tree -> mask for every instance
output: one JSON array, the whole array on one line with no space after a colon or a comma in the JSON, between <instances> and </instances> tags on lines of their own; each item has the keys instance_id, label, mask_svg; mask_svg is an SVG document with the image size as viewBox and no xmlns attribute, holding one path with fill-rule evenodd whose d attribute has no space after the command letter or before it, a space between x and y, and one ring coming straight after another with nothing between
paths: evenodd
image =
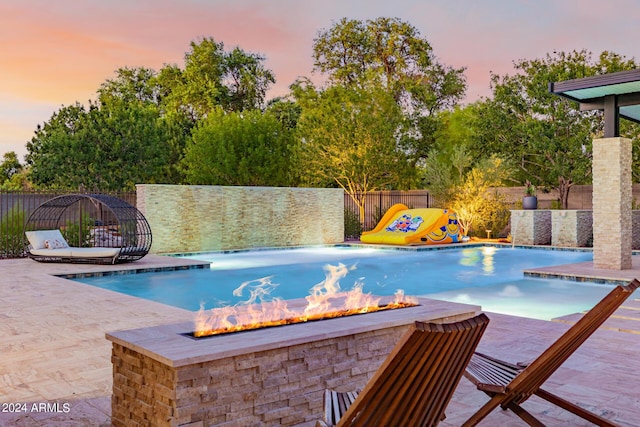
<instances>
[{"instance_id":1,"label":"tree","mask_svg":"<svg viewBox=\"0 0 640 427\"><path fill-rule=\"evenodd\" d=\"M434 141L433 135L439 127L439 113L455 106L463 98L466 88L464 68L455 69L438 63L431 46L415 27L396 18L381 18L364 22L344 18L328 30L322 30L314 41L314 70L328 75L330 84L362 89L370 85L384 88L389 91L408 119L413 129L412 137L403 139L404 148L410 155L412 163L416 164L426 156Z\"/></svg>"},{"instance_id":2,"label":"tree","mask_svg":"<svg viewBox=\"0 0 640 427\"><path fill-rule=\"evenodd\" d=\"M291 131L285 128L274 114L257 110L227 113L219 109L210 113L207 118L202 120L194 130L192 140L188 143L182 165L184 169L187 182L191 184L225 185L276 186L291 186L297 184L297 147Z\"/></svg>"},{"instance_id":3,"label":"tree","mask_svg":"<svg viewBox=\"0 0 640 427\"><path fill-rule=\"evenodd\" d=\"M13 176L22 172L23 166L18 159L17 155L13 150L8 152L4 153L2 163L0 163L0 185L3 185L5 182L10 181Z\"/></svg>"},{"instance_id":4,"label":"tree","mask_svg":"<svg viewBox=\"0 0 640 427\"><path fill-rule=\"evenodd\" d=\"M272 71L264 68L263 62L265 58L257 54L249 54L237 47L225 55L225 74L223 79L226 89L226 98L222 104L223 108L229 111L241 111L260 108L264 107L265 97L270 85L275 83L275 76Z\"/></svg>"},{"instance_id":5,"label":"tree","mask_svg":"<svg viewBox=\"0 0 640 427\"><path fill-rule=\"evenodd\" d=\"M83 131L87 111L81 104L76 103L69 106L63 107L52 115L49 121L37 126L34 137L27 144L28 153L26 157L27 164L31 166L33 183L46 187L60 186L59 180L64 179L70 173L75 174L83 172L75 169L75 162L81 163L87 161L84 157L90 147L79 146L79 137ZM74 182L69 182L71 188Z\"/></svg>"},{"instance_id":6,"label":"tree","mask_svg":"<svg viewBox=\"0 0 640 427\"><path fill-rule=\"evenodd\" d=\"M465 236L471 232L478 233L486 229L502 230L507 224L508 210L506 200L493 188L503 185L509 179L512 167L502 159L495 155L475 157L467 147L465 142L452 143L444 137L440 142L438 147L434 147L430 152L422 169L422 177L426 186L439 205L453 209L457 214L459 223ZM454 137L459 130L451 129L451 133Z\"/></svg>"},{"instance_id":7,"label":"tree","mask_svg":"<svg viewBox=\"0 0 640 427\"><path fill-rule=\"evenodd\" d=\"M105 81L98 90L98 101L92 101L87 109L79 103L62 107L46 124L37 127L35 135L27 145L28 150L27 161L34 184L46 187L109 189L132 189L135 183L146 182L180 183L184 179L179 168L187 142L198 121L221 108L226 111L244 111L263 107L267 89L275 80L272 72L263 66L263 56L244 52L240 47L226 53L223 43L205 37L202 41L190 43L190 51L186 53L184 69L176 65L166 65L158 72L148 68L118 68L114 77Z\"/></svg>"},{"instance_id":8,"label":"tree","mask_svg":"<svg viewBox=\"0 0 640 427\"><path fill-rule=\"evenodd\" d=\"M404 117L392 96L385 90L379 87L351 88L339 85L330 87L323 91L318 91L307 81L294 85L294 93L303 110L298 123L299 134L302 140L301 157L304 171L303 182L308 185L319 186L337 185L345 190L360 208L360 220L364 222L364 204L367 192L382 189L391 189L412 184L413 178L407 157L399 145L404 133Z\"/></svg>"},{"instance_id":9,"label":"tree","mask_svg":"<svg viewBox=\"0 0 640 427\"><path fill-rule=\"evenodd\" d=\"M92 103L88 109L78 103L61 109L53 115L50 121L38 127L32 140L27 144L28 152L26 159L31 168L31 178L35 184L49 188L81 188L101 190L133 190L136 183L151 182L166 182L171 148L165 142L166 129L156 106L135 102L125 102L114 98L112 102L100 105Z\"/></svg>"},{"instance_id":10,"label":"tree","mask_svg":"<svg viewBox=\"0 0 640 427\"><path fill-rule=\"evenodd\" d=\"M124 67L117 70L115 78L108 79L99 86L98 93L98 100L102 103L109 103L116 100L127 102L139 102L159 105L159 93L160 89L156 77L157 73L151 69L143 67L135 68Z\"/></svg>"},{"instance_id":11,"label":"tree","mask_svg":"<svg viewBox=\"0 0 640 427\"><path fill-rule=\"evenodd\" d=\"M486 230L492 230L498 233L508 225L510 214L508 203L504 196L497 192L496 187L503 185L505 180L508 176L509 170L503 160L493 155L478 162L465 174L462 182L456 186L455 194L451 204L452 209L456 212L458 220L464 235L472 234L477 235Z\"/></svg>"},{"instance_id":12,"label":"tree","mask_svg":"<svg viewBox=\"0 0 640 427\"><path fill-rule=\"evenodd\" d=\"M587 183L591 172L591 143L594 135L602 130L601 114L597 112L580 112L577 104L552 94L548 90L549 83L635 68L634 61L609 52L603 52L597 62L592 61L590 52L584 50L567 53L555 52L541 59L514 61L515 75L491 75L493 98L479 103L474 108L477 115L475 143L478 150L487 150L513 159L519 170L518 181L523 182L529 180L539 187L558 190L561 207L566 209L570 187L576 183Z\"/></svg>"},{"instance_id":13,"label":"tree","mask_svg":"<svg viewBox=\"0 0 640 427\"><path fill-rule=\"evenodd\" d=\"M194 123L220 107L225 111L241 111L262 108L264 104L266 93L271 84L275 83L275 77L272 71L264 67L262 55L247 53L238 47L227 53L222 42L217 42L212 38L204 38L199 43L191 42L190 51L185 54L185 66L183 71L173 65L166 66L160 71L157 81L161 87L160 94L161 103L167 111L180 111L186 114Z\"/></svg>"},{"instance_id":14,"label":"tree","mask_svg":"<svg viewBox=\"0 0 640 427\"><path fill-rule=\"evenodd\" d=\"M266 110L274 115L282 124L285 128L294 131L296 127L301 114L301 106L296 102L286 98L278 97L269 101Z\"/></svg>"}]
</instances>

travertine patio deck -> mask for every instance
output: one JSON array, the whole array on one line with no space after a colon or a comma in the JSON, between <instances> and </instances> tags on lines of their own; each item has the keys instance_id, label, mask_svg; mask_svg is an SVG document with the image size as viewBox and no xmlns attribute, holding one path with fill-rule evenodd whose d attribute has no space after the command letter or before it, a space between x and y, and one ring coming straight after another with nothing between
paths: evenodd
<instances>
[{"instance_id":1,"label":"travertine patio deck","mask_svg":"<svg viewBox=\"0 0 640 427\"><path fill-rule=\"evenodd\" d=\"M0 261L0 425L25 426L109 426L111 383L111 346L103 335L109 331L191 320L192 312L92 287L52 276L58 274L128 268L148 268L191 263L185 260L149 255L139 262L112 267L53 264L41 264L25 259ZM637 391L640 385L640 335L601 329L548 381L548 388L624 426L637 426L640 419L640 398ZM489 313L492 321L480 345L480 349L515 361L530 360L560 335L569 326L562 323L541 321ZM457 426L486 401L485 394L475 391L468 381L463 379L449 407L444 426ZM533 397L524 406L551 426L579 426L588 425L580 419ZM624 279L640 276L640 259L634 259L634 269L623 272L596 271L586 263L554 268L549 273L581 274L607 278L617 276ZM481 425L490 426L519 426L523 423L510 413L496 410ZM28 412L15 413L17 408Z\"/></svg>"}]
</instances>

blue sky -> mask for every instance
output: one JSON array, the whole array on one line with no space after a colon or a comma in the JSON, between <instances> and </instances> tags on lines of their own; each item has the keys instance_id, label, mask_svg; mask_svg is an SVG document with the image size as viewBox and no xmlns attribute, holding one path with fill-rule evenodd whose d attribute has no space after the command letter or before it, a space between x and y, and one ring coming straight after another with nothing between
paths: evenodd
<instances>
[{"instance_id":1,"label":"blue sky","mask_svg":"<svg viewBox=\"0 0 640 427\"><path fill-rule=\"evenodd\" d=\"M228 49L238 46L247 51L266 56L266 66L275 73L277 82L268 96L282 95L298 76L312 77L312 43L319 30L328 28L343 17L365 20L382 16L399 18L413 25L433 46L435 54L443 64L466 68L468 86L466 103L490 94L489 81L490 71L499 74L513 73L513 60L540 58L551 52L587 49L596 56L605 49L640 61L639 29L640 3L635 0L530 0L394 0L160 0L0 0L0 154L13 150L22 158L37 125L46 122L60 107L77 101L86 105L102 82L112 77L116 68L143 66L158 69L168 63L182 65L190 42L205 37L213 37Z\"/></svg>"}]
</instances>

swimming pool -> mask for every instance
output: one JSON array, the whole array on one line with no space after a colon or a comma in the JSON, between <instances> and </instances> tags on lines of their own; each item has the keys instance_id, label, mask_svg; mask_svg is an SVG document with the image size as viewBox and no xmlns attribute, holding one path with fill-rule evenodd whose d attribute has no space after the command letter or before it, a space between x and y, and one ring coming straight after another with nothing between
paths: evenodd
<instances>
[{"instance_id":1,"label":"swimming pool","mask_svg":"<svg viewBox=\"0 0 640 427\"><path fill-rule=\"evenodd\" d=\"M363 291L378 295L393 295L397 289L403 289L405 294L481 305L484 310L541 319L548 319L585 310L602 298L611 288L607 285L559 280L525 278L521 271L525 269L593 260L591 252L517 248L488 246L432 250L398 250L348 246L344 247L323 247L277 250L263 250L193 255L187 257L210 262L210 268L130 274L109 275L72 279L86 284L194 311L203 303L208 308L241 303L249 298L249 291L259 285L271 291L270 297L286 299L301 298L309 294L309 289L325 279L324 266L343 264L350 269L349 273L340 283L342 290L349 290L357 281L364 284ZM243 284L242 292L233 292Z\"/></svg>"}]
</instances>

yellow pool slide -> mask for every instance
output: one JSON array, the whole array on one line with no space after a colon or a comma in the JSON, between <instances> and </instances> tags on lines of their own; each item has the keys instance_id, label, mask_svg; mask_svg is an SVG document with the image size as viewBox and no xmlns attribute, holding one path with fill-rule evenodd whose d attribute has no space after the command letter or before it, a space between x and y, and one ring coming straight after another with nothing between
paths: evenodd
<instances>
[{"instance_id":1,"label":"yellow pool slide","mask_svg":"<svg viewBox=\"0 0 640 427\"><path fill-rule=\"evenodd\" d=\"M458 243L462 241L462 234L455 211L447 209L427 208L409 209L405 204L394 204L385 214L374 229L370 231L363 232L360 239L364 243L376 243L402 245Z\"/></svg>"}]
</instances>

